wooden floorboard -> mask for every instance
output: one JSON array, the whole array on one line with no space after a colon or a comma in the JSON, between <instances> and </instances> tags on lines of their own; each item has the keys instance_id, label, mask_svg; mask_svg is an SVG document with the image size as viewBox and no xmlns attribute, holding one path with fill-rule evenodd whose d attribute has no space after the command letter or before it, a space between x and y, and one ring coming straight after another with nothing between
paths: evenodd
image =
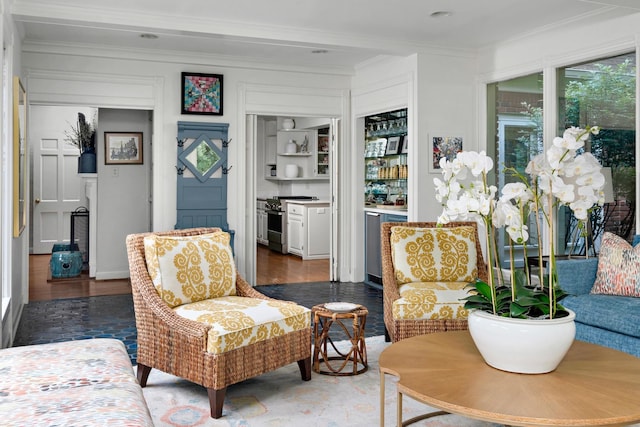
<instances>
[{"instance_id":1,"label":"wooden floorboard","mask_svg":"<svg viewBox=\"0 0 640 427\"><path fill-rule=\"evenodd\" d=\"M98 280L89 277L86 271L79 277L60 279L52 279L49 270L50 254L29 256L29 301L36 301L106 295L115 295L131 293L131 287L129 279L108 280ZM285 255L269 250L266 246L258 245L257 258L257 285L306 283L313 282L329 282L329 259L303 261L301 257L290 254Z\"/></svg>"},{"instance_id":2,"label":"wooden floorboard","mask_svg":"<svg viewBox=\"0 0 640 427\"><path fill-rule=\"evenodd\" d=\"M285 284L316 282L325 282L329 281L330 275L330 268L329 259L311 260L307 260L303 261L301 257L290 254L283 254L273 251L262 245L258 245L257 256L256 285Z\"/></svg>"},{"instance_id":3,"label":"wooden floorboard","mask_svg":"<svg viewBox=\"0 0 640 427\"><path fill-rule=\"evenodd\" d=\"M131 288L129 279L110 280L96 280L88 277L88 273L84 273L80 276L74 278L56 279L49 280L50 276L49 269L49 264L51 257L48 253L44 255L30 255L29 260L29 301L36 301L104 295L114 295L131 293Z\"/></svg>"}]
</instances>

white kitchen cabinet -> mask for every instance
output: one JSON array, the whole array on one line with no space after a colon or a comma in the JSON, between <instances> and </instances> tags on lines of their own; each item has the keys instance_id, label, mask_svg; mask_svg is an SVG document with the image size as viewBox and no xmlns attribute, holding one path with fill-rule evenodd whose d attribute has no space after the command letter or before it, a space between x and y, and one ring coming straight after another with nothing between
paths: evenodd
<instances>
[{"instance_id":1,"label":"white kitchen cabinet","mask_svg":"<svg viewBox=\"0 0 640 427\"><path fill-rule=\"evenodd\" d=\"M266 120L265 123L265 163L269 166L275 166L277 162L277 137L276 120Z\"/></svg>"},{"instance_id":2,"label":"white kitchen cabinet","mask_svg":"<svg viewBox=\"0 0 640 427\"><path fill-rule=\"evenodd\" d=\"M258 200L257 203L256 215L257 229L257 241L259 244L268 245L268 218L266 210L266 201L262 200Z\"/></svg>"},{"instance_id":3,"label":"white kitchen cabinet","mask_svg":"<svg viewBox=\"0 0 640 427\"><path fill-rule=\"evenodd\" d=\"M306 208L307 212L307 223L308 223L306 239L307 243L303 252L303 259L329 258L330 236L330 224L331 218L330 209L329 205L321 207L310 206Z\"/></svg>"},{"instance_id":4,"label":"white kitchen cabinet","mask_svg":"<svg viewBox=\"0 0 640 427\"><path fill-rule=\"evenodd\" d=\"M303 202L295 203L289 202L287 205L287 228L288 252L300 256L305 260L312 259L325 259L329 257L329 248L330 210L329 203L325 202Z\"/></svg>"},{"instance_id":5,"label":"white kitchen cabinet","mask_svg":"<svg viewBox=\"0 0 640 427\"><path fill-rule=\"evenodd\" d=\"M303 251L305 244L304 240L305 210L303 206L298 204L288 203L287 206L287 236L288 252L296 255L303 256Z\"/></svg>"}]
</instances>

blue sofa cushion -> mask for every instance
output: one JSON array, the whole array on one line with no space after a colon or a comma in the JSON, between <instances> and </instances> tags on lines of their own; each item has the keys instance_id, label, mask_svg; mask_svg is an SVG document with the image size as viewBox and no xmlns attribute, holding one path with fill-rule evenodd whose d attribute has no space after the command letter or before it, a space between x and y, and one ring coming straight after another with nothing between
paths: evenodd
<instances>
[{"instance_id":1,"label":"blue sofa cushion","mask_svg":"<svg viewBox=\"0 0 640 427\"><path fill-rule=\"evenodd\" d=\"M583 295L569 296L562 300L561 304L576 313L576 322L592 326L630 336L640 338L640 298L606 295L584 294Z\"/></svg>"},{"instance_id":2,"label":"blue sofa cushion","mask_svg":"<svg viewBox=\"0 0 640 427\"><path fill-rule=\"evenodd\" d=\"M556 260L556 268L559 286L566 292L572 295L587 294L591 291L596 277L598 265L598 257L592 257L587 259Z\"/></svg>"}]
</instances>

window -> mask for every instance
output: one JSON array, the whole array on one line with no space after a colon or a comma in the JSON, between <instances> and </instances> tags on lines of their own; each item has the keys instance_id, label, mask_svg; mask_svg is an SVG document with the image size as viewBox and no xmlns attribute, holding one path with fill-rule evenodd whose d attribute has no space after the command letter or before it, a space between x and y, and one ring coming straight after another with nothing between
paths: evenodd
<instances>
[{"instance_id":1,"label":"window","mask_svg":"<svg viewBox=\"0 0 640 427\"><path fill-rule=\"evenodd\" d=\"M601 132L596 136L592 136L585 149L592 152L604 167L611 167L613 190L610 201L603 208L593 211L585 235L576 232L576 221L567 209L559 214L557 252L584 254L587 250L597 254L600 239L604 231L610 231L631 241L635 232L636 187L635 126L636 84L636 53L631 53L561 68L557 70L558 135L561 135L565 128L572 126L584 127L597 125L601 127Z\"/></svg>"},{"instance_id":2,"label":"window","mask_svg":"<svg viewBox=\"0 0 640 427\"><path fill-rule=\"evenodd\" d=\"M543 77L542 72L490 84L487 89L488 99L487 111L488 123L487 129L488 153L494 160L495 182L499 189L509 182L515 179L502 171L506 168L514 168L523 173L530 159L543 150L543 130L542 123L543 101L542 87ZM509 268L508 239L504 230L500 230L498 236L499 257L504 268ZM527 245L527 257L537 254L537 238L535 221L532 217L529 222L530 239ZM515 248L519 250L515 255L516 264L521 267L525 258L521 248Z\"/></svg>"}]
</instances>

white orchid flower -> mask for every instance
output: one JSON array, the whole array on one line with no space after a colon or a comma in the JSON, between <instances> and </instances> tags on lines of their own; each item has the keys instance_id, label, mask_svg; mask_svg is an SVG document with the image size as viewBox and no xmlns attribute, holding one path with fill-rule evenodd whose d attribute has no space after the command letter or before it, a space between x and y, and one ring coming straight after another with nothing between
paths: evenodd
<instances>
[{"instance_id":1,"label":"white orchid flower","mask_svg":"<svg viewBox=\"0 0 640 427\"><path fill-rule=\"evenodd\" d=\"M597 171L591 172L577 177L576 181L576 185L581 186L588 187L592 187L596 191L604 187L605 183L605 179L603 174L598 170Z\"/></svg>"},{"instance_id":2,"label":"white orchid flower","mask_svg":"<svg viewBox=\"0 0 640 427\"><path fill-rule=\"evenodd\" d=\"M442 202L448 195L450 191L449 188L446 183L441 180L438 178L433 178L434 188L436 192L435 196L437 201Z\"/></svg>"},{"instance_id":3,"label":"white orchid flower","mask_svg":"<svg viewBox=\"0 0 640 427\"><path fill-rule=\"evenodd\" d=\"M548 168L548 163L547 163L545 154L541 153L533 157L526 167L525 172L526 173L533 177L539 176L542 172Z\"/></svg>"},{"instance_id":4,"label":"white orchid flower","mask_svg":"<svg viewBox=\"0 0 640 427\"><path fill-rule=\"evenodd\" d=\"M520 182L514 183L508 183L503 187L501 191L502 195L500 199L505 201L514 200L518 203L523 202L527 202L533 199L533 194L524 183Z\"/></svg>"},{"instance_id":5,"label":"white orchid flower","mask_svg":"<svg viewBox=\"0 0 640 427\"><path fill-rule=\"evenodd\" d=\"M572 184L567 184L559 177L557 176L553 178L551 185L551 189L553 196L559 199L562 203L567 205L575 200L574 185Z\"/></svg>"},{"instance_id":6,"label":"white orchid flower","mask_svg":"<svg viewBox=\"0 0 640 427\"><path fill-rule=\"evenodd\" d=\"M561 168L562 164L568 157L568 150L561 148L557 147L554 145L548 149L546 153L546 157L548 164L552 169L556 170Z\"/></svg>"},{"instance_id":7,"label":"white orchid flower","mask_svg":"<svg viewBox=\"0 0 640 427\"><path fill-rule=\"evenodd\" d=\"M489 171L493 169L493 161L490 157L486 155L485 151L481 151L480 153L473 151L469 151L465 152L460 152L457 157L463 163L465 167L469 169L473 176L477 176L488 173Z\"/></svg>"},{"instance_id":8,"label":"white orchid flower","mask_svg":"<svg viewBox=\"0 0 640 427\"><path fill-rule=\"evenodd\" d=\"M525 242L529 239L528 228L526 225L520 224L520 226L515 225L507 226L506 230L512 240L517 243L521 244Z\"/></svg>"},{"instance_id":9,"label":"white orchid flower","mask_svg":"<svg viewBox=\"0 0 640 427\"><path fill-rule=\"evenodd\" d=\"M520 218L520 213L517 207L508 201L504 200L499 200L496 204L493 216L494 227L501 228L507 225L514 223L514 218Z\"/></svg>"},{"instance_id":10,"label":"white orchid flower","mask_svg":"<svg viewBox=\"0 0 640 427\"><path fill-rule=\"evenodd\" d=\"M564 130L563 137L564 139L576 141L578 143L582 143L582 147L585 141L588 139L590 131L576 127L570 127Z\"/></svg>"},{"instance_id":11,"label":"white orchid flower","mask_svg":"<svg viewBox=\"0 0 640 427\"><path fill-rule=\"evenodd\" d=\"M437 221L437 223L440 224L446 224L450 222L450 219L445 210L438 216Z\"/></svg>"},{"instance_id":12,"label":"white orchid flower","mask_svg":"<svg viewBox=\"0 0 640 427\"><path fill-rule=\"evenodd\" d=\"M589 215L589 211L593 205L593 201L588 201L581 199L569 204L569 206L573 212L573 213L577 220L582 221L586 221Z\"/></svg>"}]
</instances>

